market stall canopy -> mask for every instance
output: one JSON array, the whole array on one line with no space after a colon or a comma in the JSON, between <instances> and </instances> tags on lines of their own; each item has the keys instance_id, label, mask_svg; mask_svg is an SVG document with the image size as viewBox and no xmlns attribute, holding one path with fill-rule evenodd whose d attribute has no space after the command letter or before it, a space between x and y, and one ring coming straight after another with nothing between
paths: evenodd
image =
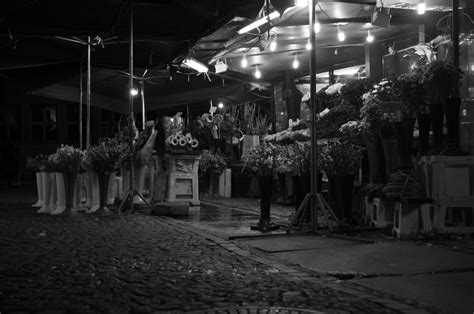
<instances>
[{"instance_id":1,"label":"market stall canopy","mask_svg":"<svg viewBox=\"0 0 474 314\"><path fill-rule=\"evenodd\" d=\"M232 97L237 101L244 99L251 93L270 95L270 85L279 80L285 71L294 71L296 77L308 75L308 54L306 47L309 32L307 7L291 7L281 11L280 16L250 32L238 33L240 29L267 13L266 1L240 0L136 0L132 1L110 0L95 1L91 0L24 0L20 1L3 1L0 5L0 85L3 91L23 92L78 102L79 89L79 64L85 62L86 42L89 35L92 48L92 104L120 112L126 112L128 95L129 17L130 4L134 5L134 76L137 83L144 82L148 109L156 109L211 99L215 97ZM452 0L426 0L428 9L424 16L417 15L410 1L404 1L405 6L400 5L401 1L385 1L390 8L389 27L374 26L371 22L374 11L379 7L374 0L321 0L317 6L317 16L321 29L317 36L317 72L363 64L368 28L375 38L374 42L385 51L390 47L401 49L419 41L419 24L425 24L426 41L431 40L437 33L437 28L448 24ZM183 66L183 60L189 56L210 67L208 74L198 73ZM269 0L269 11L286 5L284 0ZM469 15L474 5L471 1L460 1L460 5ZM337 38L337 29L345 31L346 41L340 42ZM272 52L269 45L273 39L277 39L277 48ZM263 75L259 80L253 76L257 67ZM246 68L241 67L241 60L245 54L248 64ZM300 66L294 70L293 63L297 58Z\"/></svg>"}]
</instances>

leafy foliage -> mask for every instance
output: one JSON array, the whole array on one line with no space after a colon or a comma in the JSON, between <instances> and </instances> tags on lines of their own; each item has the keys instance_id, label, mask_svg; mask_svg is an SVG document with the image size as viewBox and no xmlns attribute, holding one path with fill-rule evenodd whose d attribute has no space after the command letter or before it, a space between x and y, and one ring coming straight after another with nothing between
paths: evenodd
<instances>
[{"instance_id":1,"label":"leafy foliage","mask_svg":"<svg viewBox=\"0 0 474 314\"><path fill-rule=\"evenodd\" d=\"M199 170L202 174L208 171L211 171L218 175L222 174L227 167L228 167L227 162L223 155L218 153L212 153L211 151L207 150L203 150L201 155L201 159L199 165Z\"/></svg>"}]
</instances>

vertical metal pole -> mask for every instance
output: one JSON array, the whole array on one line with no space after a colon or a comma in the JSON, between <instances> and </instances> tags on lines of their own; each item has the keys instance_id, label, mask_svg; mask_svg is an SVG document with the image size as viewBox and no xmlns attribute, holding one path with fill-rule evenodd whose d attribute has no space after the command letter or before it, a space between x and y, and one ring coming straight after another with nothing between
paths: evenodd
<instances>
[{"instance_id":1,"label":"vertical metal pole","mask_svg":"<svg viewBox=\"0 0 474 314\"><path fill-rule=\"evenodd\" d=\"M309 27L310 41L312 49L310 51L309 65L310 69L310 91L311 113L311 161L311 212L313 232L316 232L317 228L317 211L316 196L318 188L317 187L317 174L318 170L316 165L317 159L317 144L316 127L317 119L316 115L317 113L316 106L317 104L316 97L316 38L313 24L316 20L315 11L316 0L309 0Z\"/></svg>"},{"instance_id":2,"label":"vertical metal pole","mask_svg":"<svg viewBox=\"0 0 474 314\"><path fill-rule=\"evenodd\" d=\"M453 0L452 3L453 7L452 8L452 41L453 45L452 58L452 62L455 67L459 68L459 30L460 26L459 7L459 0ZM459 88L455 88L453 92L453 97L458 99L459 95Z\"/></svg>"},{"instance_id":3,"label":"vertical metal pole","mask_svg":"<svg viewBox=\"0 0 474 314\"><path fill-rule=\"evenodd\" d=\"M83 64L81 60L80 65L80 84L79 103L79 144L81 151L83 148Z\"/></svg>"},{"instance_id":4,"label":"vertical metal pole","mask_svg":"<svg viewBox=\"0 0 474 314\"><path fill-rule=\"evenodd\" d=\"M130 148L133 152L133 118L134 120L133 111L133 96L130 91L133 87L133 5L130 1L130 28L129 59L129 94L129 142ZM129 184L130 188L129 199L130 212L133 212L134 207L133 200L135 188L134 185L134 161L133 154L130 154L130 180Z\"/></svg>"},{"instance_id":5,"label":"vertical metal pole","mask_svg":"<svg viewBox=\"0 0 474 314\"><path fill-rule=\"evenodd\" d=\"M459 26L460 22L459 15L459 0L453 0L452 3L452 37L453 47L452 60L453 64L455 67L459 67Z\"/></svg>"},{"instance_id":6,"label":"vertical metal pole","mask_svg":"<svg viewBox=\"0 0 474 314\"><path fill-rule=\"evenodd\" d=\"M145 112L145 105L144 88L144 80L141 80L141 91L142 109L142 130L145 130L146 117Z\"/></svg>"},{"instance_id":7,"label":"vertical metal pole","mask_svg":"<svg viewBox=\"0 0 474 314\"><path fill-rule=\"evenodd\" d=\"M88 36L87 43L87 89L86 94L87 110L86 131L86 148L89 148L90 144L90 120L91 120L90 116L91 106L90 102L91 92L91 47L90 36Z\"/></svg>"}]
</instances>

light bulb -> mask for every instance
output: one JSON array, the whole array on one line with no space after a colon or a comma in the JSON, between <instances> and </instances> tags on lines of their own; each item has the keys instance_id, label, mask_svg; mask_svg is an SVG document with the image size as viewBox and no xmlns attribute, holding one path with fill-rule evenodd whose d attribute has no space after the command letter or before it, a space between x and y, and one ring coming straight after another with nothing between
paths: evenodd
<instances>
[{"instance_id":1,"label":"light bulb","mask_svg":"<svg viewBox=\"0 0 474 314\"><path fill-rule=\"evenodd\" d=\"M245 68L246 66L247 68L248 62L246 57L245 54L242 58L241 62L241 66Z\"/></svg>"},{"instance_id":2,"label":"light bulb","mask_svg":"<svg viewBox=\"0 0 474 314\"><path fill-rule=\"evenodd\" d=\"M219 109L223 109L224 107L224 105L222 101L219 101L218 106Z\"/></svg>"},{"instance_id":3,"label":"light bulb","mask_svg":"<svg viewBox=\"0 0 474 314\"><path fill-rule=\"evenodd\" d=\"M133 97L134 96L138 95L138 89L134 87L131 89L130 88L130 93Z\"/></svg>"},{"instance_id":4,"label":"light bulb","mask_svg":"<svg viewBox=\"0 0 474 314\"><path fill-rule=\"evenodd\" d=\"M311 50L312 48L311 42L308 40L305 47L306 47L306 50Z\"/></svg>"},{"instance_id":5,"label":"light bulb","mask_svg":"<svg viewBox=\"0 0 474 314\"><path fill-rule=\"evenodd\" d=\"M340 42L341 40L341 42L345 40L345 33L342 31L341 30L338 25L337 30L337 35Z\"/></svg>"},{"instance_id":6,"label":"light bulb","mask_svg":"<svg viewBox=\"0 0 474 314\"><path fill-rule=\"evenodd\" d=\"M277 46L277 43L275 38L274 40L272 40L269 46L270 51L275 51Z\"/></svg>"},{"instance_id":7,"label":"light bulb","mask_svg":"<svg viewBox=\"0 0 474 314\"><path fill-rule=\"evenodd\" d=\"M371 43L372 41L373 43L374 37L371 33L369 28L368 31L367 36L366 38L367 42Z\"/></svg>"},{"instance_id":8,"label":"light bulb","mask_svg":"<svg viewBox=\"0 0 474 314\"><path fill-rule=\"evenodd\" d=\"M422 0L418 3L417 7L417 11L419 15L421 15L425 13L426 9L426 5L424 1Z\"/></svg>"},{"instance_id":9,"label":"light bulb","mask_svg":"<svg viewBox=\"0 0 474 314\"><path fill-rule=\"evenodd\" d=\"M313 26L314 30L315 33L319 33L320 31L320 24L316 19L316 21Z\"/></svg>"},{"instance_id":10,"label":"light bulb","mask_svg":"<svg viewBox=\"0 0 474 314\"><path fill-rule=\"evenodd\" d=\"M295 53L295 57L293 61L292 66L295 70L296 69L299 67L299 62L297 58L297 56Z\"/></svg>"},{"instance_id":11,"label":"light bulb","mask_svg":"<svg viewBox=\"0 0 474 314\"><path fill-rule=\"evenodd\" d=\"M254 75L257 79L261 78L261 73L259 69L258 70L258 66L255 66L255 70Z\"/></svg>"}]
</instances>

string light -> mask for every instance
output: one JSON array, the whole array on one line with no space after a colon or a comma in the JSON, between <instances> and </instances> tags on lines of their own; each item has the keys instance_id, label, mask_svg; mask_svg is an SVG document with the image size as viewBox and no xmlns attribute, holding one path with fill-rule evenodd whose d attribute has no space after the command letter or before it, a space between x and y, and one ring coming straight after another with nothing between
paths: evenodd
<instances>
[{"instance_id":1,"label":"string light","mask_svg":"<svg viewBox=\"0 0 474 314\"><path fill-rule=\"evenodd\" d=\"M261 74L260 70L259 70L257 65L256 64L254 74L255 78L259 79L261 78Z\"/></svg>"},{"instance_id":2,"label":"string light","mask_svg":"<svg viewBox=\"0 0 474 314\"><path fill-rule=\"evenodd\" d=\"M247 55L243 55L241 62L241 66L244 68L248 66L248 62L246 56Z\"/></svg>"},{"instance_id":3,"label":"string light","mask_svg":"<svg viewBox=\"0 0 474 314\"><path fill-rule=\"evenodd\" d=\"M341 40L341 42L345 40L346 37L344 32L341 30L339 24L337 27L337 35L340 42Z\"/></svg>"},{"instance_id":4,"label":"string light","mask_svg":"<svg viewBox=\"0 0 474 314\"><path fill-rule=\"evenodd\" d=\"M370 29L368 29L367 37L366 38L367 42L371 43L372 41L373 43L374 37L371 33Z\"/></svg>"},{"instance_id":5,"label":"string light","mask_svg":"<svg viewBox=\"0 0 474 314\"><path fill-rule=\"evenodd\" d=\"M426 9L426 5L424 0L420 0L420 1L417 6L417 11L419 15L423 15L425 13Z\"/></svg>"},{"instance_id":6,"label":"string light","mask_svg":"<svg viewBox=\"0 0 474 314\"><path fill-rule=\"evenodd\" d=\"M295 70L296 69L299 67L299 62L297 58L297 54L296 53L292 64L292 66Z\"/></svg>"},{"instance_id":7,"label":"string light","mask_svg":"<svg viewBox=\"0 0 474 314\"><path fill-rule=\"evenodd\" d=\"M310 41L308 38L308 40L305 47L306 47L306 50L311 50L312 48L312 46Z\"/></svg>"}]
</instances>

